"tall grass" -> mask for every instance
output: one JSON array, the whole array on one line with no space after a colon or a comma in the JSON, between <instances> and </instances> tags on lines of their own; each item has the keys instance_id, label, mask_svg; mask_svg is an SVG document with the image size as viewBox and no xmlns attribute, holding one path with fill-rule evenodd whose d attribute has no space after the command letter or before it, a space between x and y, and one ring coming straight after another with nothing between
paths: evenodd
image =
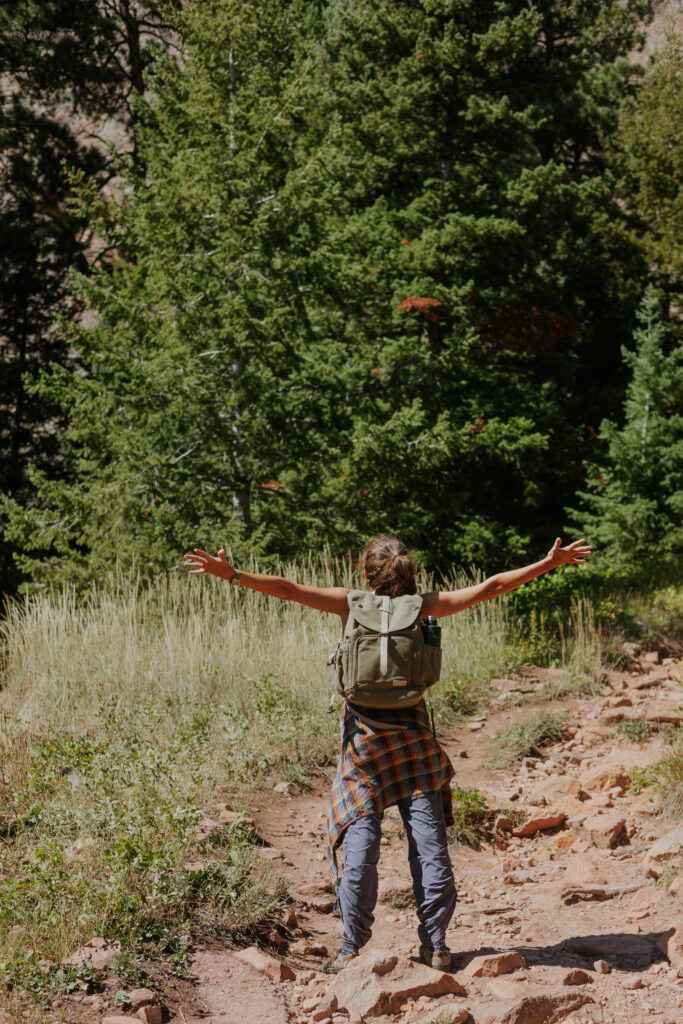
<instances>
[{"instance_id":1,"label":"tall grass","mask_svg":"<svg viewBox=\"0 0 683 1024\"><path fill-rule=\"evenodd\" d=\"M37 728L47 727L76 732L94 727L93 711L104 704L124 712L146 699L164 704L173 716L230 703L234 710L247 712L256 703L265 681L273 681L309 714L324 714L332 689L332 676L325 663L338 638L338 619L290 602L284 602L208 577L167 576L148 587L119 576L79 600L72 591L27 597L10 605L0 627L2 650L2 706L20 721ZM483 684L505 668L507 633L506 605L500 601L483 604L443 622L444 680L465 679ZM325 558L302 565L281 567L282 575L320 586L359 586L350 565ZM457 579L451 585L466 586L471 580ZM420 583L427 590L431 582L425 578Z\"/></svg>"}]
</instances>

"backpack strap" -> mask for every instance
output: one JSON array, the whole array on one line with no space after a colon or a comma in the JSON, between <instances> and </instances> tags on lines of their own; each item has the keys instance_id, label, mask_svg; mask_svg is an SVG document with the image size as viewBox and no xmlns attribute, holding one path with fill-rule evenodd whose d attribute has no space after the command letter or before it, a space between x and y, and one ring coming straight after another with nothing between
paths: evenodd
<instances>
[{"instance_id":1,"label":"backpack strap","mask_svg":"<svg viewBox=\"0 0 683 1024\"><path fill-rule=\"evenodd\" d=\"M387 595L382 595L381 618L380 660L380 670L383 675L386 674L388 665L388 641L389 617L392 613L392 605L391 598Z\"/></svg>"}]
</instances>

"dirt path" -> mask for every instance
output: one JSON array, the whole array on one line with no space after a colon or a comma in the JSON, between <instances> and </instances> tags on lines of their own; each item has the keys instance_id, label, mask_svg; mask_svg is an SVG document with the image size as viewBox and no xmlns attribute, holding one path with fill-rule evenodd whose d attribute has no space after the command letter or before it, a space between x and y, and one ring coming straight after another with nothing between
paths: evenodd
<instances>
[{"instance_id":1,"label":"dirt path","mask_svg":"<svg viewBox=\"0 0 683 1024\"><path fill-rule=\"evenodd\" d=\"M562 701L572 735L548 749L546 759L529 759L512 772L496 772L486 766L491 740L502 725L528 717L545 704L536 694L518 694L518 706L493 706L483 723L465 723L449 729L439 738L456 767L456 782L483 791L492 810L518 806L530 819L551 819L554 811L566 816L561 825L524 838L493 828L491 839L475 851L454 843L450 849L460 898L448 938L459 974L469 993L457 1005L469 1009L473 1021L498 1020L528 992L570 990L562 984L571 969L582 968L591 976L582 989L592 994L594 1005L552 1019L672 1023L683 1019L683 979L656 946L657 937L683 916L683 890L678 883L668 889L648 874L648 852L656 840L680 823L654 818L648 792L636 797L626 791L628 769L657 760L662 754L664 738L656 733L647 743L633 743L613 732L620 714L644 722L676 720L681 699L675 665L644 663L629 673L612 673L601 697ZM282 956L297 973L318 970L323 950L335 951L340 944L341 924L330 912L329 880L324 855L324 828L329 792L328 781L302 796L273 793L255 795L250 807L261 836L283 857L273 861L295 895L298 926ZM385 816L380 867L380 897L369 951L387 949L406 956L415 950L417 938L405 839L395 807ZM528 965L503 979L469 978L461 971L476 955L510 949L519 950ZM294 1021L314 1020L303 997L323 991L330 981L316 973L305 985L282 985ZM431 1020L445 998L407 1004L396 1021ZM673 869L660 862L650 871L668 879ZM591 898L582 890L596 888Z\"/></svg>"}]
</instances>

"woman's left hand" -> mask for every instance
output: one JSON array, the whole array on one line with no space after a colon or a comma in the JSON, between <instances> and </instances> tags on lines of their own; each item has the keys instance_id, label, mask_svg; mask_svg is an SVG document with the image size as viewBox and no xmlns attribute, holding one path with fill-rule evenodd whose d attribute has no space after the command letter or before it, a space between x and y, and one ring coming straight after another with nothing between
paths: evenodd
<instances>
[{"instance_id":1,"label":"woman's left hand","mask_svg":"<svg viewBox=\"0 0 683 1024\"><path fill-rule=\"evenodd\" d=\"M585 563L587 559L592 553L592 546L587 544L583 538L570 544L565 547L561 547L561 538L558 537L555 541L553 546L546 557L551 564L551 569L566 564L576 564Z\"/></svg>"},{"instance_id":2,"label":"woman's left hand","mask_svg":"<svg viewBox=\"0 0 683 1024\"><path fill-rule=\"evenodd\" d=\"M223 548L219 550L217 557L214 557L200 549L194 549L194 553L186 553L184 567L188 569L190 574L212 574L230 581L238 572L227 562Z\"/></svg>"}]
</instances>

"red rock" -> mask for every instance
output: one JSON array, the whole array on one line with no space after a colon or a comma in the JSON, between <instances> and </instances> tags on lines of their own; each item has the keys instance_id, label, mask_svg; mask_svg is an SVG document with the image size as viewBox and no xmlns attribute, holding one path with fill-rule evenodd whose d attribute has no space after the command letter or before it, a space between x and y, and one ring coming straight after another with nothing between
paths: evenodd
<instances>
[{"instance_id":1,"label":"red rock","mask_svg":"<svg viewBox=\"0 0 683 1024\"><path fill-rule=\"evenodd\" d=\"M605 975L611 973L611 968L608 962L604 960L597 960L594 964L594 969L598 974Z\"/></svg>"},{"instance_id":2,"label":"red rock","mask_svg":"<svg viewBox=\"0 0 683 1024\"><path fill-rule=\"evenodd\" d=\"M295 943L290 947L292 952L298 955L309 956L325 957L329 955L329 951L327 946L313 943L306 939L301 939Z\"/></svg>"},{"instance_id":3,"label":"red rock","mask_svg":"<svg viewBox=\"0 0 683 1024\"><path fill-rule=\"evenodd\" d=\"M104 970L121 952L121 943L117 940L108 940L101 937L94 937L64 960L62 966L66 969L77 969L90 961L93 970Z\"/></svg>"},{"instance_id":4,"label":"red rock","mask_svg":"<svg viewBox=\"0 0 683 1024\"><path fill-rule=\"evenodd\" d=\"M603 849L612 849L617 846L628 842L625 819L610 815L602 815L594 818L586 825L591 840L596 847Z\"/></svg>"},{"instance_id":5,"label":"red rock","mask_svg":"<svg viewBox=\"0 0 683 1024\"><path fill-rule=\"evenodd\" d=\"M523 885L536 882L536 880L526 872L522 870L517 870L504 874L503 883L509 885Z\"/></svg>"},{"instance_id":6,"label":"red rock","mask_svg":"<svg viewBox=\"0 0 683 1024\"><path fill-rule=\"evenodd\" d=\"M253 946L231 954L237 959L249 965L270 977L273 981L280 982L287 980L293 980L295 976L294 972L286 965L274 957Z\"/></svg>"},{"instance_id":7,"label":"red rock","mask_svg":"<svg viewBox=\"0 0 683 1024\"><path fill-rule=\"evenodd\" d=\"M630 786L630 776L623 766L618 765L602 769L598 771L594 771L582 777L581 781L583 788L592 791L607 791L616 787L619 787L625 790Z\"/></svg>"},{"instance_id":8,"label":"red rock","mask_svg":"<svg viewBox=\"0 0 683 1024\"><path fill-rule=\"evenodd\" d=\"M126 994L129 1002L133 1011L137 1011L142 1006L156 1002L156 995L152 990L145 988L130 989Z\"/></svg>"},{"instance_id":9,"label":"red rock","mask_svg":"<svg viewBox=\"0 0 683 1024\"><path fill-rule=\"evenodd\" d=\"M632 699L626 695L622 695L614 698L610 701L610 705L615 708L624 707L631 707L633 703Z\"/></svg>"},{"instance_id":10,"label":"red rock","mask_svg":"<svg viewBox=\"0 0 683 1024\"><path fill-rule=\"evenodd\" d=\"M476 957L467 964L462 973L469 977L496 977L527 966L524 958L515 950L498 954Z\"/></svg>"},{"instance_id":11,"label":"red rock","mask_svg":"<svg viewBox=\"0 0 683 1024\"><path fill-rule=\"evenodd\" d=\"M136 1013L137 1017L146 1024L162 1024L162 1011L160 1006L156 1005L144 1005Z\"/></svg>"},{"instance_id":12,"label":"red rock","mask_svg":"<svg viewBox=\"0 0 683 1024\"><path fill-rule=\"evenodd\" d=\"M557 849L563 852L569 851L572 847L574 843L578 838L578 833L573 829L569 828L557 834L553 839L553 843Z\"/></svg>"},{"instance_id":13,"label":"red rock","mask_svg":"<svg viewBox=\"0 0 683 1024\"><path fill-rule=\"evenodd\" d=\"M522 980L516 981L509 978L501 977L487 979L486 983L489 990L496 997L502 999L518 999L529 992L527 982Z\"/></svg>"},{"instance_id":14,"label":"red rock","mask_svg":"<svg viewBox=\"0 0 683 1024\"><path fill-rule=\"evenodd\" d=\"M513 830L513 835L517 837L521 837L534 836L537 832L555 828L559 826L564 822L566 816L565 812L549 811L544 813L540 813L534 816L525 822L517 829Z\"/></svg>"},{"instance_id":15,"label":"red rock","mask_svg":"<svg viewBox=\"0 0 683 1024\"><path fill-rule=\"evenodd\" d=\"M649 877L659 878L663 869L663 863L679 855L683 850L683 825L668 833L653 844L648 850L644 862L646 873Z\"/></svg>"},{"instance_id":16,"label":"red rock","mask_svg":"<svg viewBox=\"0 0 683 1024\"><path fill-rule=\"evenodd\" d=\"M524 996L502 1015L494 1018L496 1024L552 1024L556 1024L575 1010L593 1001L591 996L582 992L567 992L565 988L555 991L551 990Z\"/></svg>"},{"instance_id":17,"label":"red rock","mask_svg":"<svg viewBox=\"0 0 683 1024\"><path fill-rule=\"evenodd\" d=\"M683 967L683 916L677 920L673 922L671 927L656 939L657 945L667 958L673 967L679 970Z\"/></svg>"},{"instance_id":18,"label":"red rock","mask_svg":"<svg viewBox=\"0 0 683 1024\"><path fill-rule=\"evenodd\" d=\"M589 974L585 971L577 968L569 971L562 980L562 985L580 985L589 983L593 980Z\"/></svg>"},{"instance_id":19,"label":"red rock","mask_svg":"<svg viewBox=\"0 0 683 1024\"><path fill-rule=\"evenodd\" d=\"M319 1010L330 1013L337 1009L345 1009L353 1016L363 1018L396 1013L408 999L421 996L433 997L448 994L466 995L466 991L452 974L441 972L406 959L400 959L388 950L362 954L337 975L320 1003Z\"/></svg>"},{"instance_id":20,"label":"red rock","mask_svg":"<svg viewBox=\"0 0 683 1024\"><path fill-rule=\"evenodd\" d=\"M298 920L296 915L294 911L290 908L285 911L283 919L285 926L291 929L294 929L298 927Z\"/></svg>"},{"instance_id":21,"label":"red rock","mask_svg":"<svg viewBox=\"0 0 683 1024\"><path fill-rule=\"evenodd\" d=\"M513 823L512 819L505 815L501 815L496 819L495 824L495 828L500 831L511 831L513 827Z\"/></svg>"}]
</instances>

